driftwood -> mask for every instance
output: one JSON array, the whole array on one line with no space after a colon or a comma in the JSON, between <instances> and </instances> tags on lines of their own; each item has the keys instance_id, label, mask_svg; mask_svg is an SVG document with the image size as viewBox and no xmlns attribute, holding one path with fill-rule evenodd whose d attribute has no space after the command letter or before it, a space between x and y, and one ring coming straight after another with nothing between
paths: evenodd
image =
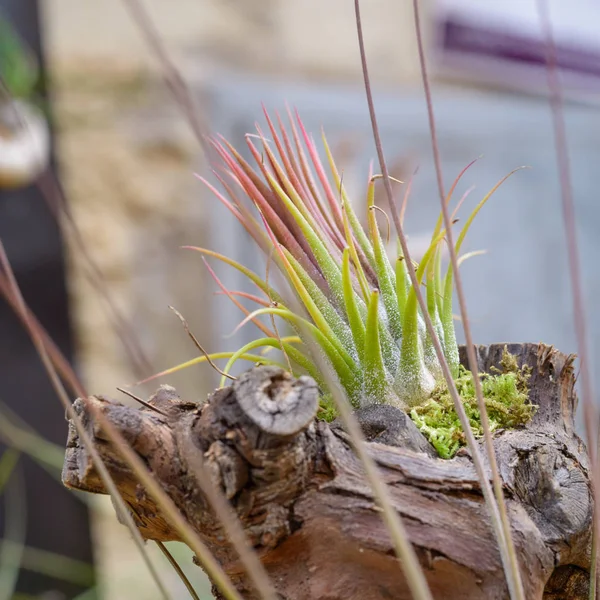
<instances>
[{"instance_id":1,"label":"driftwood","mask_svg":"<svg viewBox=\"0 0 600 600\"><path fill-rule=\"evenodd\" d=\"M194 466L202 455L209 478L226 494L282 599L374 600L411 598L400 565L363 470L342 427L315 420L319 392L310 377L297 380L273 367L255 367L227 388L216 391L203 406L182 401L170 386L162 386L148 401L164 414L145 408L137 410L98 396L74 403L146 539L167 541L180 539L91 417L89 404L97 405L139 453L196 531L201 535L245 598L258 598L204 495ZM575 402L573 358L544 345L512 344L507 349L533 368L530 384L530 400L539 407L532 422L525 428L496 433L495 445L527 599L587 599L592 509L593 505L585 447L574 431ZM379 406L357 412L370 444L370 448L415 546L435 599L505 599L508 595L497 546L469 452L464 448L453 460L440 460L407 416L391 406ZM71 423L62 480L69 487L96 493L107 493ZM500 363L504 344L477 348L482 372Z\"/></svg>"}]
</instances>

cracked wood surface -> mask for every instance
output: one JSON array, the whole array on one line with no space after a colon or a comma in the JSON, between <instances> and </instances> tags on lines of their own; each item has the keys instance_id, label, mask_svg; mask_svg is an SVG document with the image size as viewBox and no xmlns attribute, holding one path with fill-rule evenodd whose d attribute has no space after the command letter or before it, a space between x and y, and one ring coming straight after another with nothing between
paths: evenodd
<instances>
[{"instance_id":1,"label":"cracked wood surface","mask_svg":"<svg viewBox=\"0 0 600 600\"><path fill-rule=\"evenodd\" d=\"M312 378L295 378L276 368L262 366L244 373L232 386L216 391L203 406L181 400L172 387L162 386L148 401L162 412L130 408L99 396L76 400L76 408L133 513L144 538L165 541L180 539L91 417L89 403L100 408L146 462L191 525L208 544L245 598L258 598L201 489L208 484L218 485L227 497L283 599L406 599L411 598L381 515L360 464L341 425L317 422L318 390ZM573 418L576 405L572 356L566 356L546 345L508 344L508 350L533 368L530 384L530 400L539 407L533 420L526 427L497 433L494 442L527 598L551 600L587 598L592 502L585 447L574 432ZM453 460L440 460L406 415L391 406L376 406L356 412L374 457L421 560L435 599L508 599L500 558L469 451L463 448ZM71 423L63 474L65 486L96 493L106 493ZM477 348L481 372L500 364L504 344ZM209 481L199 481L195 465L201 456Z\"/></svg>"}]
</instances>

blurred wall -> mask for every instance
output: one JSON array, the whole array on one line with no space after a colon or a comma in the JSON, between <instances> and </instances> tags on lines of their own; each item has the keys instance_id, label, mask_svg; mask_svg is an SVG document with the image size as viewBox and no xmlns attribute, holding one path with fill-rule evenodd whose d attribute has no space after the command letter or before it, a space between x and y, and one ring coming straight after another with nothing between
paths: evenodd
<instances>
[{"instance_id":1,"label":"blurred wall","mask_svg":"<svg viewBox=\"0 0 600 600\"><path fill-rule=\"evenodd\" d=\"M173 55L180 58L193 52L194 62L202 64L214 60L262 72L270 71L295 76L317 76L336 79L360 77L353 2L345 0L304 0L296 2L275 0L146 0L144 4L153 18ZM54 65L71 69L74 62L105 62L152 68L155 64L122 0L46 0L45 7L47 29ZM369 0L362 3L365 37L369 50L373 77L384 82L417 81L419 74L415 53L412 3L387 0ZM425 15L431 3L427 1L422 3Z\"/></svg>"},{"instance_id":2,"label":"blurred wall","mask_svg":"<svg viewBox=\"0 0 600 600\"><path fill-rule=\"evenodd\" d=\"M234 343L216 336L225 333L211 312L214 283L208 279L199 259L177 249L182 244L204 245L215 231L214 202L191 173L203 167L198 145L163 85L157 65L122 0L47 0L44 6L48 49L55 88L59 156L68 198L88 249L104 271L107 290L137 334L149 365L140 368L146 375L192 357L196 351L167 306L171 303L187 317L199 340L212 350ZM477 341L547 341L568 352L575 349L550 116L546 101L467 88L451 90L436 86L435 97L446 185L466 163L485 152L487 158L470 171L464 189L474 182L480 194L518 164L532 164L535 170L514 176L482 214L469 237L470 249L488 248L491 254L466 265L466 287ZM189 83L208 122L240 144L260 111L260 99L281 105L284 99L297 102L315 132L323 122L341 138L348 129L363 140L370 138L362 87L352 2L348 0L146 0L147 6L170 52ZM438 206L427 121L421 92L411 1L362 0L363 18L372 79L385 94L378 106L387 150L401 161L414 156L422 168L407 218L412 233L428 231ZM71 282L80 359L90 390L115 395L114 387L138 379L117 336L111 329L103 297L87 280L80 250L70 242ZM594 263L596 252L594 173L600 117L572 106L568 114L579 214L588 300L593 300L600 283ZM214 383L207 368L197 368L168 378L190 400L202 399ZM110 600L120 599L117 573L123 573L124 557L135 555L122 539L118 550L102 554L112 569ZM431 2L423 2L425 41L432 41ZM600 322L591 315L590 328L596 357L600 354ZM366 164L375 155L370 145L359 159Z\"/></svg>"},{"instance_id":3,"label":"blurred wall","mask_svg":"<svg viewBox=\"0 0 600 600\"><path fill-rule=\"evenodd\" d=\"M102 289L91 283L88 263L73 231L64 223L69 249L70 284L79 363L90 391L121 398L115 388L197 355L175 316L167 308L170 303L183 313L200 341L212 351L224 342L215 336L211 314L214 283L208 278L198 256L178 250L182 244L205 245L211 219L207 193L191 173L203 167L198 145L161 80L161 72L123 0L47 0L43 4L46 46L49 55L57 133L57 147L63 185L85 250L103 271ZM192 87L209 121L213 113L209 101L201 102L219 72L243 73L246 78L261 80L360 85L361 79L352 2L339 0L147 0L142 3L147 7L170 53ZM412 16L408 2L371 0L363 2L364 22L373 79L385 86L418 83ZM109 501L101 502L104 509L96 516L97 555L106 599L115 600L141 596L150 600L156 595L124 528L115 523ZM187 399L202 400L211 389L210 371L203 366L168 378ZM134 335L144 355L137 370L132 364L120 338ZM134 334L115 323L115 310L125 319ZM152 392L158 384L153 383L135 391L141 394ZM200 573L186 559L192 574ZM115 306L109 307L103 289Z\"/></svg>"},{"instance_id":4,"label":"blurred wall","mask_svg":"<svg viewBox=\"0 0 600 600\"><path fill-rule=\"evenodd\" d=\"M106 288L123 317L132 324L146 358L135 373L118 336L113 333L105 298L90 284L80 247L71 243L71 291L73 295L81 365L91 391L111 392L116 385L138 380L140 372L146 375L192 357L194 349L166 305L173 304L186 316L200 339L210 348L211 328L206 313L213 283L206 284L204 270L195 268L199 260L177 249L182 244L202 244L206 210L200 198L205 192L191 174L201 160L197 143L161 81L161 72L123 0L49 0L43 4L47 45L54 87L55 111L59 129L58 148L64 185L89 254L95 258L107 279ZM200 99L204 89L223 69L296 82L361 83L353 4L343 0L288 2L284 0L154 0L144 2L169 52ZM385 86L419 83L411 4L386 0L363 2L363 20L373 79ZM199 400L208 391L200 369L170 379L187 395Z\"/></svg>"}]
</instances>

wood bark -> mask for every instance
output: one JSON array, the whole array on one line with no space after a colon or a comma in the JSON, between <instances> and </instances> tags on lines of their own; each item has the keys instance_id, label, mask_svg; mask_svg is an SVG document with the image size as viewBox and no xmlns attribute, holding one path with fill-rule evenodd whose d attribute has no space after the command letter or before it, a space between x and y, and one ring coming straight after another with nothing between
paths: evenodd
<instances>
[{"instance_id":1,"label":"wood bark","mask_svg":"<svg viewBox=\"0 0 600 600\"><path fill-rule=\"evenodd\" d=\"M275 367L254 367L227 388L218 390L202 406L179 399L174 389L163 385L148 401L156 410L129 408L97 395L74 403L146 539L167 541L180 539L90 415L91 403L100 409L142 457L195 530L201 535L245 598L258 597L202 490L207 481L199 481L198 458L203 458L205 476L225 493L282 599L375 600L412 598L380 512L348 437L341 426L317 421L318 390L310 377L296 379ZM495 433L494 443L527 600L587 599L593 502L585 447L573 428L576 405L574 359L544 345L510 343L507 350L532 367L529 400L539 408L527 427ZM441 460L405 414L391 406L373 406L357 412L374 458L421 561L435 599L508 599L506 583L489 516L468 449L462 449L453 460ZM71 423L62 480L69 487L96 493L107 493ZM477 348L480 371L487 372L501 361L504 344Z\"/></svg>"}]
</instances>

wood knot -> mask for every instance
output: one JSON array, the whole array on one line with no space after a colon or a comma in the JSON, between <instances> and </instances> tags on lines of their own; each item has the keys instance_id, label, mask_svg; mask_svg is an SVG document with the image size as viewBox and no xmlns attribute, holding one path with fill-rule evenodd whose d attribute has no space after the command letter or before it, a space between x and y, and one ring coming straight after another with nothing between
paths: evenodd
<instances>
[{"instance_id":1,"label":"wood knot","mask_svg":"<svg viewBox=\"0 0 600 600\"><path fill-rule=\"evenodd\" d=\"M232 448L220 441L215 441L210 447L205 456L206 465L211 474L213 483L219 484L228 500L231 500L239 491L243 489L249 479L248 470L248 465L240 455Z\"/></svg>"},{"instance_id":2,"label":"wood knot","mask_svg":"<svg viewBox=\"0 0 600 600\"><path fill-rule=\"evenodd\" d=\"M232 385L239 405L247 417L263 431L270 434L285 437L300 433L315 417L318 407L318 388L316 383L311 377L303 376L297 379L281 368L270 366L259 366L242 374Z\"/></svg>"},{"instance_id":3,"label":"wood knot","mask_svg":"<svg viewBox=\"0 0 600 600\"><path fill-rule=\"evenodd\" d=\"M563 450L562 446L545 444L518 452L517 459L513 462L514 476L514 491L536 525L547 543L552 544L564 561L574 551L574 539L582 539L582 533L590 529L591 524L593 501L586 475L576 460Z\"/></svg>"}]
</instances>

